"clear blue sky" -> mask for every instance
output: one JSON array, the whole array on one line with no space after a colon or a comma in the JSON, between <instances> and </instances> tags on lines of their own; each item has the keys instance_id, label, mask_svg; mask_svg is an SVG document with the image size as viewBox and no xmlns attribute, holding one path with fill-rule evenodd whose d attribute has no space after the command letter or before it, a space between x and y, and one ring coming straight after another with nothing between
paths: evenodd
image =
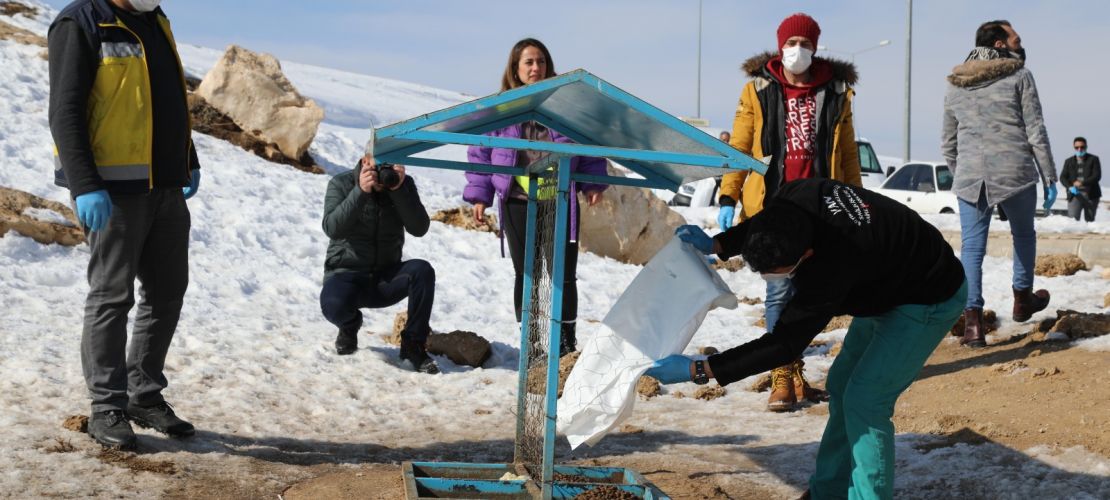
<instances>
[{"instance_id":1,"label":"clear blue sky","mask_svg":"<svg viewBox=\"0 0 1110 500\"><path fill-rule=\"evenodd\" d=\"M495 93L510 45L527 35L543 40L550 48L558 71L584 68L675 115L692 116L696 110L697 0L569 0L544 2L392 0L357 1L227 0L164 0L163 6L174 24L179 42L218 48L234 43L284 59L402 80L478 95ZM1071 137L1087 135L1093 154L1110 148L1105 116L1110 107L1100 91L1110 72L1106 67L1105 31L1110 19L1110 2L1091 0L1032 1L1028 0L917 0L914 13L912 148L915 159L939 159L940 120L947 73L969 52L977 24L990 19L1009 19L1022 37L1028 53L1028 66L1036 76L1058 167L1071 151ZM856 56L859 73L856 130L873 141L880 155L901 156L905 49L906 1L894 0L775 1L704 0L701 114L718 127L729 128L744 78L738 67L748 56L775 47L775 30L783 17L801 10L815 17L823 27L820 42L839 57L889 39L892 44ZM47 0L56 7L65 6L67 0Z\"/></svg>"}]
</instances>

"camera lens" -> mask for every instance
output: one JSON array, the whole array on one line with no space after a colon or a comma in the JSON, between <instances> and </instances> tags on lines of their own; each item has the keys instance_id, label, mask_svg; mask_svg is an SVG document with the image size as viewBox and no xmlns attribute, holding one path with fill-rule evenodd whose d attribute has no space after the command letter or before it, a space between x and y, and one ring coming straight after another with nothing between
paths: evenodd
<instances>
[{"instance_id":1,"label":"camera lens","mask_svg":"<svg viewBox=\"0 0 1110 500\"><path fill-rule=\"evenodd\" d=\"M401 181L400 176L396 171L391 164L381 164L376 166L378 182L382 185L388 188L395 188Z\"/></svg>"}]
</instances>

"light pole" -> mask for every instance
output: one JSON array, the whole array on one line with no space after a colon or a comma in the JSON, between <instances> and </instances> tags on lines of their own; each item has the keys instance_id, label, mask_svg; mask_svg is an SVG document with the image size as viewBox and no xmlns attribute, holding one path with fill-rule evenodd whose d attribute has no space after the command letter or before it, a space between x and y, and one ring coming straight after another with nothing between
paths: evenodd
<instances>
[{"instance_id":1,"label":"light pole","mask_svg":"<svg viewBox=\"0 0 1110 500\"><path fill-rule=\"evenodd\" d=\"M887 39L885 39L872 46L851 52L844 52L830 49L826 46L819 45L818 49L834 53L840 53L848 55L850 61L854 64L855 56L865 52L869 51L890 45L891 41ZM858 98L853 101L853 114L858 116L857 109L858 111ZM857 126L857 136L860 129Z\"/></svg>"},{"instance_id":2,"label":"light pole","mask_svg":"<svg viewBox=\"0 0 1110 500\"><path fill-rule=\"evenodd\" d=\"M903 158L904 162L909 162L911 154L911 143L910 139L911 131L911 79L912 57L912 0L907 0L906 50L905 61L905 85L904 122L903 133L904 149Z\"/></svg>"},{"instance_id":3,"label":"light pole","mask_svg":"<svg viewBox=\"0 0 1110 500\"><path fill-rule=\"evenodd\" d=\"M698 38L697 61L697 87L696 96L697 100L696 111L696 117L700 118L701 92L701 63L702 41L702 0L699 0L698 23Z\"/></svg>"}]
</instances>

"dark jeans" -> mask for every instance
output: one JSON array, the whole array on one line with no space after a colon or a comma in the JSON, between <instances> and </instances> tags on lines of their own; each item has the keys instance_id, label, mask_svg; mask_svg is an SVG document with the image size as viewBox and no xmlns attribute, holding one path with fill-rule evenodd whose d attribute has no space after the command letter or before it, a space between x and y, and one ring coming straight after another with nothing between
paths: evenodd
<instances>
[{"instance_id":1,"label":"dark jeans","mask_svg":"<svg viewBox=\"0 0 1110 500\"><path fill-rule=\"evenodd\" d=\"M522 316L522 306L527 218L527 201L510 198L505 205L504 226L515 274L514 291L514 305L518 323ZM569 241L569 232L564 265L564 273L562 314L564 323L562 329L565 343L569 341L572 345L575 338L575 323L577 316L577 290L576 273L578 250L577 241ZM550 267L550 256L537 254L535 259L545 259Z\"/></svg>"},{"instance_id":2,"label":"dark jeans","mask_svg":"<svg viewBox=\"0 0 1110 500\"><path fill-rule=\"evenodd\" d=\"M325 279L320 297L321 310L326 319L342 330L357 329L362 325L363 317L360 308L382 308L395 305L408 296L408 320L402 332L402 338L424 344L430 331L429 321L434 300L435 284L435 273L431 265L425 261L415 259L398 263L372 275L358 272L339 272Z\"/></svg>"},{"instance_id":3,"label":"dark jeans","mask_svg":"<svg viewBox=\"0 0 1110 500\"><path fill-rule=\"evenodd\" d=\"M124 410L129 402L144 406L163 402L161 392L168 383L163 371L166 357L178 322L188 282L188 247L191 219L181 188L154 189L150 194L112 195L112 214L105 229L88 234L90 257L87 272L89 291L86 301L81 344L81 357L83 372L92 400L92 411ZM129 349L127 345L128 313L135 304L134 283L137 277L140 283L140 298Z\"/></svg>"}]
</instances>

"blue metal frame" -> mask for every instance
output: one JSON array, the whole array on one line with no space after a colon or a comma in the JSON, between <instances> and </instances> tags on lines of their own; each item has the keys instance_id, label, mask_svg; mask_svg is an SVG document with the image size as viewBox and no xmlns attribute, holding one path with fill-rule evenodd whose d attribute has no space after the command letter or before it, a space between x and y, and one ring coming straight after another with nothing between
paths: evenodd
<instances>
[{"instance_id":1,"label":"blue metal frame","mask_svg":"<svg viewBox=\"0 0 1110 500\"><path fill-rule=\"evenodd\" d=\"M462 463L404 462L401 467L406 484L406 500L418 500L428 498L451 498L461 492L478 493L484 498L499 499L532 499L533 490L528 479L499 479L507 473L516 474L517 470L510 464L476 464ZM555 466L552 472L581 479L576 481L560 481L552 483L549 499L569 499L601 486L610 486L636 495L640 498L651 500L670 500L669 496L634 471L622 468L589 466Z\"/></svg>"},{"instance_id":2,"label":"blue metal frame","mask_svg":"<svg viewBox=\"0 0 1110 500\"><path fill-rule=\"evenodd\" d=\"M742 169L743 161L726 157L705 155L628 149L567 143L530 141L523 139L464 134L448 132L415 131L405 134L402 138L442 144L452 144L522 150L542 151L574 156L598 157L616 159L673 163L702 167Z\"/></svg>"},{"instance_id":3,"label":"blue metal frame","mask_svg":"<svg viewBox=\"0 0 1110 500\"><path fill-rule=\"evenodd\" d=\"M532 304L536 258L538 179L555 177L557 191L552 263L552 298L546 380L543 453L540 479L500 481L501 474L514 469L499 464L419 464L423 470L443 473L417 477L407 462L405 476L410 500L417 498L417 486L447 496L457 488L495 498L569 498L607 482L599 480L620 471L624 478L614 483L620 488L648 499L669 498L633 471L625 469L574 467L556 467L553 462L556 436L558 357L563 315L563 285L568 225L573 181L675 190L683 182L743 170L765 173L767 166L709 135L585 71L580 70L413 118L375 131L371 150L379 162L434 168L529 177L523 304ZM527 167L483 165L415 156L445 144L549 152L550 158ZM570 144L487 136L481 134L532 119L577 142ZM644 178L630 178L572 172L572 158L576 156L614 158ZM526 405L531 309L526 306L522 310L518 372L517 416L523 417ZM556 472L597 479L573 484L553 481ZM517 419L515 454L520 458L524 419ZM550 160L558 160L558 167L550 172Z\"/></svg>"},{"instance_id":4,"label":"blue metal frame","mask_svg":"<svg viewBox=\"0 0 1110 500\"><path fill-rule=\"evenodd\" d=\"M546 404L543 475L543 498L551 498L553 462L546 457L553 457L556 437L557 399L557 388L563 305L565 268L564 263L567 250L569 212L571 173L571 157L561 157L557 173L556 223L553 246L552 267L553 272L552 281L553 290L546 378ZM530 188L539 183L531 182ZM533 251L532 247L528 247L528 251Z\"/></svg>"},{"instance_id":5,"label":"blue metal frame","mask_svg":"<svg viewBox=\"0 0 1110 500\"><path fill-rule=\"evenodd\" d=\"M521 173L519 167L504 167L488 165L464 163L447 160L424 158L406 158L403 163L399 161L392 161L386 157L378 160L388 162L420 167L510 175L516 176ZM669 184L646 179L606 176L598 176L576 173L572 173L572 180L579 182L584 182L602 184L619 185L657 189L669 189Z\"/></svg>"},{"instance_id":6,"label":"blue metal frame","mask_svg":"<svg viewBox=\"0 0 1110 500\"><path fill-rule=\"evenodd\" d=\"M444 144L485 145L515 149L551 150L544 147L525 148L522 144L508 144L497 141L484 143L474 136L527 120L536 120L578 142L581 149L568 149L560 152L564 154L622 159L623 164L647 179L657 181L651 186L675 190L680 183L738 170L748 170L765 173L766 165L734 149L711 136L583 70L577 70L557 77L464 103L379 129L376 134L375 143L382 143L375 155L384 162L414 164L412 156ZM576 91L581 92L583 86L628 109L664 128L677 132L687 140L716 154L698 154L637 149L601 147L582 130L577 130L547 109L543 112L536 108L558 93L560 87L576 84ZM696 168L662 175L646 163L654 163L669 165L685 165ZM458 136L471 138L460 141ZM620 152L634 152L631 156ZM441 136L423 134L448 134Z\"/></svg>"},{"instance_id":7,"label":"blue metal frame","mask_svg":"<svg viewBox=\"0 0 1110 500\"><path fill-rule=\"evenodd\" d=\"M548 117L541 113L533 113L533 119L547 127L554 129L577 143L581 144L599 146L593 139L568 126ZM619 163L627 167L651 182L641 187L671 189L672 181L633 160L626 160ZM615 183L608 181L580 179L578 173L572 180L599 183ZM613 179L613 176L606 176L605 179Z\"/></svg>"}]
</instances>

